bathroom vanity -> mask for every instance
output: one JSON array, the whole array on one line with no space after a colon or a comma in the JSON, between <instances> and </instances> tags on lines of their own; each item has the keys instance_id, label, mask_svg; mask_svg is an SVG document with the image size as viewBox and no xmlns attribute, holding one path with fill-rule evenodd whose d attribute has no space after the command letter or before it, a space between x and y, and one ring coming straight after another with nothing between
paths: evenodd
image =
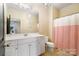
<instances>
[{"instance_id":1,"label":"bathroom vanity","mask_svg":"<svg viewBox=\"0 0 79 59\"><path fill-rule=\"evenodd\" d=\"M5 56L37 56L45 52L45 43L47 39L46 37L42 35L32 34L26 34L28 35L20 34L13 34L11 35L7 35L5 38Z\"/></svg>"}]
</instances>

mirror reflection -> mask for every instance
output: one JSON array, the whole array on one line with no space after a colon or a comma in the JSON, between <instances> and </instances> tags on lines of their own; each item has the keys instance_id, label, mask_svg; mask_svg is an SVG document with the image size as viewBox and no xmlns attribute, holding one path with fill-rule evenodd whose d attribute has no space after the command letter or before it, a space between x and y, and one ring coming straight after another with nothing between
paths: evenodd
<instances>
[{"instance_id":1,"label":"mirror reflection","mask_svg":"<svg viewBox=\"0 0 79 59\"><path fill-rule=\"evenodd\" d=\"M32 6L28 4L29 5L25 4L20 4L16 3L18 4L9 3L7 5L6 3L7 11L7 32L6 30L7 34L12 34L25 33L38 32L39 22L39 18L38 20L39 16L38 12L32 10ZM24 7L24 5L27 5L29 7Z\"/></svg>"}]
</instances>

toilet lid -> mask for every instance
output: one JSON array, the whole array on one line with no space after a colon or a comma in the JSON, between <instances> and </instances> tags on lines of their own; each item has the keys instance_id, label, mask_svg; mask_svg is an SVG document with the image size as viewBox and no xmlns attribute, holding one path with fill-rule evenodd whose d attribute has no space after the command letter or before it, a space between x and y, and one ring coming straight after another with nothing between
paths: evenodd
<instances>
[{"instance_id":1,"label":"toilet lid","mask_svg":"<svg viewBox=\"0 0 79 59\"><path fill-rule=\"evenodd\" d=\"M54 47L54 43L48 42L46 42L47 45L51 47Z\"/></svg>"}]
</instances>

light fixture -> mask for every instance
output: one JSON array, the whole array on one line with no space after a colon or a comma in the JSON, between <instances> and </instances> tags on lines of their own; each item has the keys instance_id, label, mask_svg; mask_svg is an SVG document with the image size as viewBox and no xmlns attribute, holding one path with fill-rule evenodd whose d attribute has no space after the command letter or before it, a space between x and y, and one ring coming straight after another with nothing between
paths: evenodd
<instances>
[{"instance_id":1,"label":"light fixture","mask_svg":"<svg viewBox=\"0 0 79 59\"><path fill-rule=\"evenodd\" d=\"M20 3L19 5L25 9L30 9L31 7L27 4Z\"/></svg>"},{"instance_id":2,"label":"light fixture","mask_svg":"<svg viewBox=\"0 0 79 59\"><path fill-rule=\"evenodd\" d=\"M29 4L21 3L13 3L16 5L20 7L21 8L27 9L31 9L31 6Z\"/></svg>"}]
</instances>

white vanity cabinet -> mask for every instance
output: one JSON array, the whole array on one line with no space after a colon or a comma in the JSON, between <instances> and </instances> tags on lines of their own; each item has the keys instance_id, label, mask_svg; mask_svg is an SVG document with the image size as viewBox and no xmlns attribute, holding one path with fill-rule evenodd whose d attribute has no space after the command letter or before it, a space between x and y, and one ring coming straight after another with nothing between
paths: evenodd
<instances>
[{"instance_id":1,"label":"white vanity cabinet","mask_svg":"<svg viewBox=\"0 0 79 59\"><path fill-rule=\"evenodd\" d=\"M12 40L8 41L10 40L6 41L5 40L5 45L7 45L5 48L5 55L8 56L36 56L41 54L45 52L45 39L41 37L42 38L38 37L33 37L35 38L31 37L33 38L20 39Z\"/></svg>"},{"instance_id":2,"label":"white vanity cabinet","mask_svg":"<svg viewBox=\"0 0 79 59\"><path fill-rule=\"evenodd\" d=\"M17 50L16 46L12 46L8 47L5 47L5 56L17 56Z\"/></svg>"},{"instance_id":3,"label":"white vanity cabinet","mask_svg":"<svg viewBox=\"0 0 79 59\"><path fill-rule=\"evenodd\" d=\"M19 56L29 56L29 45L27 43L25 44L18 45L17 54Z\"/></svg>"},{"instance_id":4,"label":"white vanity cabinet","mask_svg":"<svg viewBox=\"0 0 79 59\"><path fill-rule=\"evenodd\" d=\"M10 41L6 41L5 44L5 56L17 56L17 40L12 40L14 41L8 40Z\"/></svg>"},{"instance_id":5,"label":"white vanity cabinet","mask_svg":"<svg viewBox=\"0 0 79 59\"><path fill-rule=\"evenodd\" d=\"M32 56L37 55L36 51L37 53L37 46L35 45L37 45L35 41L31 42L27 42L24 38L24 40L21 39L19 40L16 41L16 40L11 41L13 42L10 41L7 43L6 44L5 51L5 55L8 56ZM13 45L11 44L15 41L17 42L17 44L15 43L13 43L17 45ZM8 43L10 42L10 44ZM23 43L23 41L24 41L24 42ZM25 44L25 42L26 42L26 43Z\"/></svg>"}]
</instances>

